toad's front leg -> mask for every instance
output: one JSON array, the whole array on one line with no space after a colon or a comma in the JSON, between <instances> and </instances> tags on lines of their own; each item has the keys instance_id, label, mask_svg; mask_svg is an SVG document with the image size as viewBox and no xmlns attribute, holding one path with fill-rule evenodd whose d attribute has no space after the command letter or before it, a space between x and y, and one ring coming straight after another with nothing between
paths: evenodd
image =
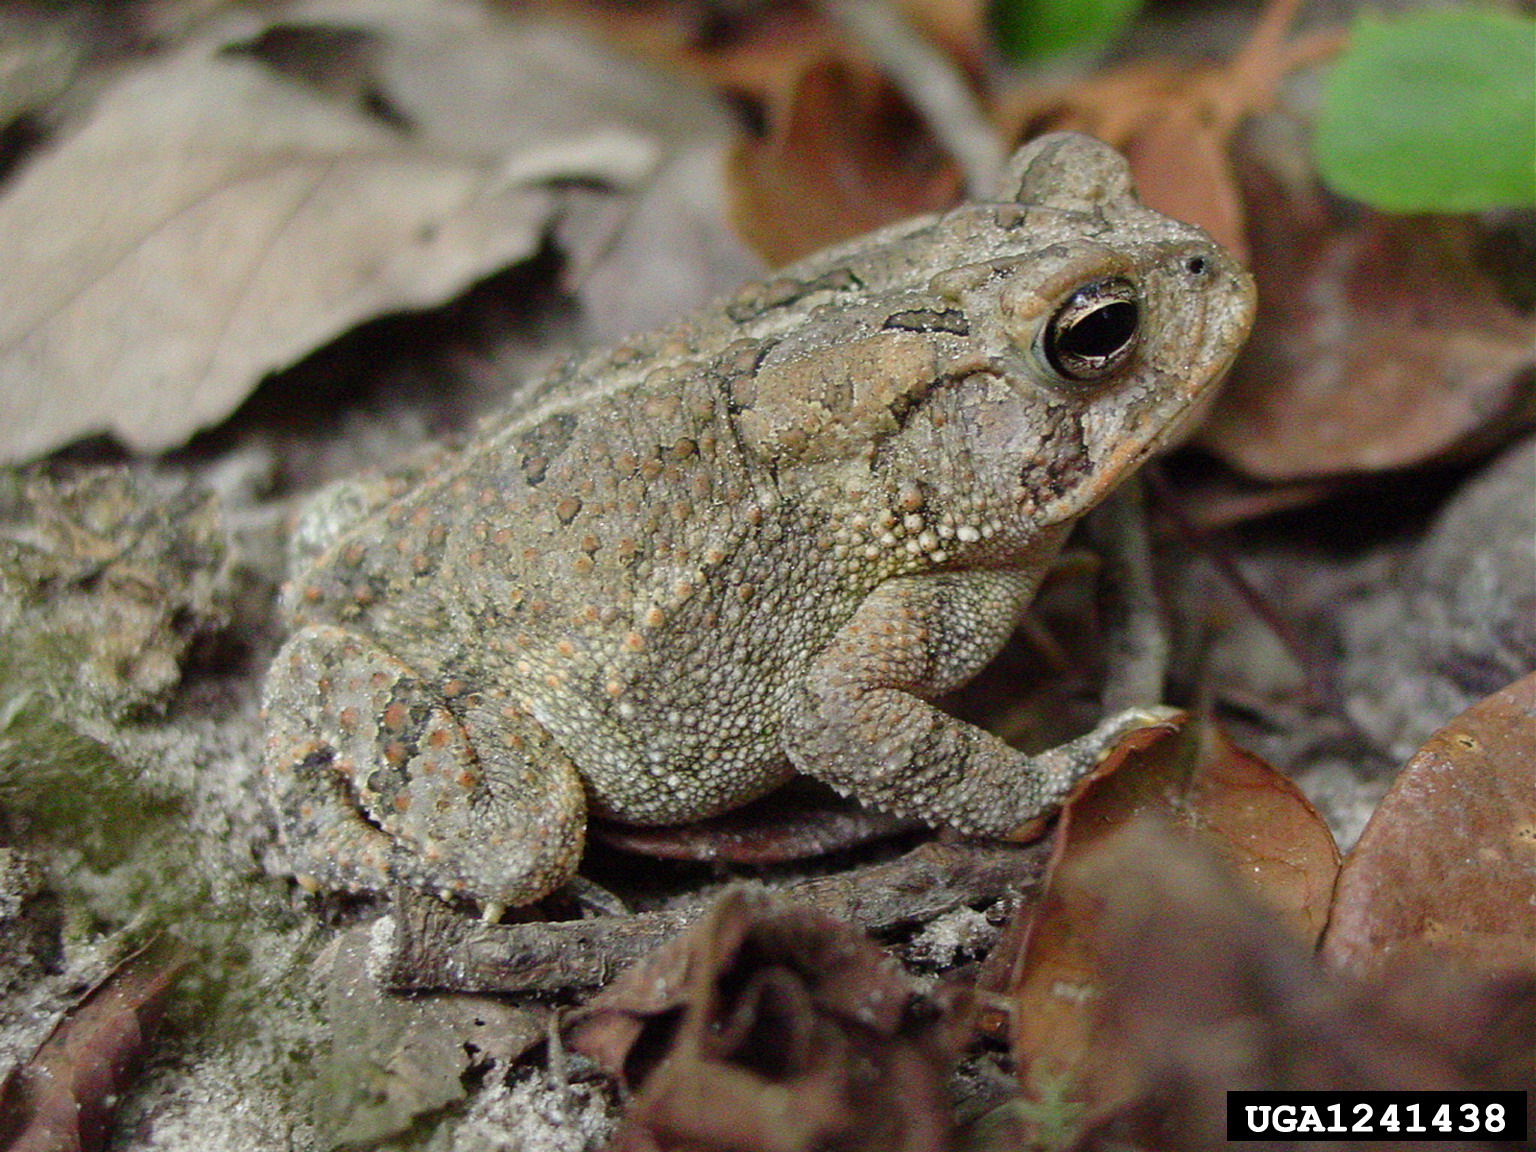
<instances>
[{"instance_id":1,"label":"toad's front leg","mask_svg":"<svg viewBox=\"0 0 1536 1152\"><path fill-rule=\"evenodd\" d=\"M268 677L264 701L268 732L265 772L295 870L301 879L328 890L375 891L399 884L440 895L470 898L489 910L534 901L568 879L580 861L585 827L585 790L573 765L538 723L506 702L491 700L461 686L430 683L365 636L329 625L313 625L296 632L282 648Z\"/></svg>"},{"instance_id":2,"label":"toad's front leg","mask_svg":"<svg viewBox=\"0 0 1536 1152\"><path fill-rule=\"evenodd\" d=\"M785 721L786 751L798 769L876 807L981 835L1005 836L1054 808L1127 732L1167 718L1171 709L1131 709L1108 718L1085 736L1036 755L1026 755L985 731L948 715L926 701L967 682L997 653L1023 613L1034 591L1034 578L1019 571L985 570L892 578L875 589L810 668L794 696Z\"/></svg>"}]
</instances>

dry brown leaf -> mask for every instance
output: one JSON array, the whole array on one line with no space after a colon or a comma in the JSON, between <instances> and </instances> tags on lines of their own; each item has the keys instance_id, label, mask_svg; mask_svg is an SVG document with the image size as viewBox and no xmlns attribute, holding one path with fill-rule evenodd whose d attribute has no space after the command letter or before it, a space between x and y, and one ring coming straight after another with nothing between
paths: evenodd
<instances>
[{"instance_id":1,"label":"dry brown leaf","mask_svg":"<svg viewBox=\"0 0 1536 1152\"><path fill-rule=\"evenodd\" d=\"M1097 780L1063 812L1052 870L1041 896L1023 910L989 963L982 983L1005 994L1011 1019L1011 1041L1023 1091L1031 1094L1043 1084L1069 1082L1075 1097L1101 1103L1122 1098L1131 1086L1130 1069L1101 1010L1103 987L1099 897L1089 890L1056 881L1082 857L1133 819L1152 815L1189 832L1216 852L1307 942L1321 932L1339 858L1325 823L1291 782L1205 724L1195 724L1174 737L1164 734L1148 747L1130 750L1127 765Z\"/></svg>"},{"instance_id":2,"label":"dry brown leaf","mask_svg":"<svg viewBox=\"0 0 1536 1152\"><path fill-rule=\"evenodd\" d=\"M660 165L637 194L617 196L589 189L567 189L553 238L563 255L562 282L581 299L584 335L596 344L616 343L636 333L657 327L763 276L765 266L732 229L727 218L725 170L726 138L703 146L681 149Z\"/></svg>"},{"instance_id":3,"label":"dry brown leaf","mask_svg":"<svg viewBox=\"0 0 1536 1152\"><path fill-rule=\"evenodd\" d=\"M943 158L921 119L868 59L870 53L818 3L798 2L717 6L667 0L632 5L611 0L541 0L539 7L578 18L612 42L648 60L705 83L758 109L768 128L764 137L742 139L730 161L728 177L737 232L765 259L775 266L888 222L953 203L963 183L959 171ZM915 30L973 75L982 69L985 12L978 0L900 0L897 6Z\"/></svg>"},{"instance_id":4,"label":"dry brown leaf","mask_svg":"<svg viewBox=\"0 0 1536 1152\"><path fill-rule=\"evenodd\" d=\"M134 71L102 98L84 128L30 165L0 199L0 426L0 459L32 457L83 435L110 430L137 451L163 450L227 415L264 373L283 367L362 319L391 310L437 304L474 279L534 251L549 204L547 192L501 187L489 167L420 153L381 124L327 104L246 59L223 57L206 45Z\"/></svg>"},{"instance_id":5,"label":"dry brown leaf","mask_svg":"<svg viewBox=\"0 0 1536 1152\"><path fill-rule=\"evenodd\" d=\"M1244 212L1225 153L1227 138L1233 127L1228 113L1216 118L1209 109L1216 96L1224 96L1228 79L1224 70L1172 60L1140 61L1080 84L1065 92L1004 97L997 117L1006 138L1021 141L1052 130L1070 129L1089 133L1117 147L1131 163L1139 197L1150 206L1177 219L1198 224L1241 259L1247 258Z\"/></svg>"},{"instance_id":6,"label":"dry brown leaf","mask_svg":"<svg viewBox=\"0 0 1536 1152\"><path fill-rule=\"evenodd\" d=\"M283 8L281 23L229 16L222 34L130 72L103 96L80 131L38 157L0 196L0 373L0 458L25 458L94 431L113 431L133 449L154 450L173 445L230 411L265 373L292 363L355 324L385 312L435 305L536 249L558 200L543 184L565 178L628 187L652 174L667 145L724 137L727 119L709 98L600 48L572 30L499 17L466 0L372 0L367 4L311 0Z\"/></svg>"},{"instance_id":7,"label":"dry brown leaf","mask_svg":"<svg viewBox=\"0 0 1536 1152\"><path fill-rule=\"evenodd\" d=\"M859 62L829 56L808 67L786 98L770 107L768 135L741 141L730 159L729 174L733 221L742 237L771 264L779 265L890 222L952 204L959 197L963 180L959 169L941 155L917 115L880 73Z\"/></svg>"},{"instance_id":8,"label":"dry brown leaf","mask_svg":"<svg viewBox=\"0 0 1536 1152\"><path fill-rule=\"evenodd\" d=\"M408 123L413 137L457 156L505 158L504 174L520 182L556 178L562 193L552 240L562 256L561 279L581 301L585 337L602 345L662 325L761 274L762 266L734 234L726 219L722 157L735 125L723 103L698 86L621 54L565 21L498 19L476 0L370 0L365 9L354 0L309 0L282 10L282 29L303 29L323 37L333 28L362 28L368 36L371 89Z\"/></svg>"},{"instance_id":9,"label":"dry brown leaf","mask_svg":"<svg viewBox=\"0 0 1536 1152\"><path fill-rule=\"evenodd\" d=\"M944 55L970 73L977 74L982 70L991 39L987 24L987 3L983 0L895 0L895 5L920 35L938 47Z\"/></svg>"},{"instance_id":10,"label":"dry brown leaf","mask_svg":"<svg viewBox=\"0 0 1536 1152\"><path fill-rule=\"evenodd\" d=\"M436 149L461 157L504 159L509 170L520 174L542 169L551 176L624 185L650 174L662 149L698 146L728 136L733 121L717 101L694 86L625 57L568 24L530 18L503 18L477 0L367 0L308 0L301 7L281 9L285 24L298 20L365 29L374 45L373 60L379 94L407 120L413 134Z\"/></svg>"},{"instance_id":11,"label":"dry brown leaf","mask_svg":"<svg viewBox=\"0 0 1536 1152\"><path fill-rule=\"evenodd\" d=\"M1253 267L1264 306L1238 365L1197 440L1246 475L1267 481L1295 481L1413 466L1486 441L1530 408L1529 375L1536 360L1530 322L1504 302L1473 256L1477 227L1471 219L1387 216L1359 209L1344 217L1313 190L1290 192L1256 169L1243 172L1255 212L1252 223Z\"/></svg>"},{"instance_id":12,"label":"dry brown leaf","mask_svg":"<svg viewBox=\"0 0 1536 1152\"><path fill-rule=\"evenodd\" d=\"M1074 1152L1126 1147L1183 1152L1224 1149L1228 1090L1317 1091L1517 1089L1534 1082L1536 1053L1529 1040L1536 1023L1536 978L1524 973L1490 979L1429 965L1402 966L1367 984L1328 977L1295 934L1282 929L1232 875L1192 841L1141 821L1122 827L1075 863L1066 881L1101 906L1099 952L1105 959L1106 1013L1113 1033L1125 1046L1138 1088L1134 1100L1093 1120ZM1395 1142L1350 1146L1395 1149Z\"/></svg>"},{"instance_id":13,"label":"dry brown leaf","mask_svg":"<svg viewBox=\"0 0 1536 1152\"><path fill-rule=\"evenodd\" d=\"M988 3L984 0L895 0L895 5L916 29L946 55L967 69L980 69L980 63L991 48L991 34L988 30Z\"/></svg>"},{"instance_id":14,"label":"dry brown leaf","mask_svg":"<svg viewBox=\"0 0 1536 1152\"><path fill-rule=\"evenodd\" d=\"M184 965L171 948L157 945L126 960L67 1016L31 1060L0 1088L0 1144L9 1152L90 1152L103 1146L111 1119L122 1093L134 1078L163 1013L169 992Z\"/></svg>"},{"instance_id":15,"label":"dry brown leaf","mask_svg":"<svg viewBox=\"0 0 1536 1152\"><path fill-rule=\"evenodd\" d=\"M1536 971L1536 676L1535 672L1477 704L1440 729L1403 770L1377 808L1342 869L1322 954L1332 965L1356 972L1372 972L1400 953L1436 952L1477 968L1525 967Z\"/></svg>"},{"instance_id":16,"label":"dry brown leaf","mask_svg":"<svg viewBox=\"0 0 1536 1152\"><path fill-rule=\"evenodd\" d=\"M630 969L582 1011L572 1029L571 1044L637 1090L623 1124L608 1147L611 1152L806 1152L834 1145L849 1152L944 1152L950 1124L942 1074L957 1045L937 1005L919 995L889 957L857 930L822 913L780 901L759 889L740 885L722 896L705 920Z\"/></svg>"}]
</instances>

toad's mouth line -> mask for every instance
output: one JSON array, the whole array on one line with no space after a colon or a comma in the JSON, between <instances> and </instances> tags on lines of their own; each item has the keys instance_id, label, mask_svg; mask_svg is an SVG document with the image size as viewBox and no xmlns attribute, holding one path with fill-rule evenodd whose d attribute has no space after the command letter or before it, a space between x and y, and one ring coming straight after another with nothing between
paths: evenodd
<instances>
[{"instance_id":1,"label":"toad's mouth line","mask_svg":"<svg viewBox=\"0 0 1536 1152\"><path fill-rule=\"evenodd\" d=\"M1149 460L1176 442L1186 430L1190 416L1226 379L1241 349L1240 345L1229 353L1202 385L1175 401L1172 407L1159 408L1155 430L1143 438L1128 438L1115 445L1090 471L1090 478L1081 486L1041 505L1037 512L1042 528L1076 520L1107 498L1115 489Z\"/></svg>"}]
</instances>

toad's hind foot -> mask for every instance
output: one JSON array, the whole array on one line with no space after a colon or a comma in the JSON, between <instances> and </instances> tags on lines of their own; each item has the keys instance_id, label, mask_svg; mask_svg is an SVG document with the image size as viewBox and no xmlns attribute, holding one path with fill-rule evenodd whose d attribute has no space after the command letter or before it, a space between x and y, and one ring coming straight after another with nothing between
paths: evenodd
<instances>
[{"instance_id":1,"label":"toad's hind foot","mask_svg":"<svg viewBox=\"0 0 1536 1152\"><path fill-rule=\"evenodd\" d=\"M265 771L296 873L307 887L375 892L399 884L447 897L465 897L486 907L524 904L542 896L568 879L580 860L585 819L584 789L571 762L531 717L465 693L448 700L443 689L421 680L408 666L359 635L331 626L313 626L296 633L280 652L265 692L268 732Z\"/></svg>"}]
</instances>

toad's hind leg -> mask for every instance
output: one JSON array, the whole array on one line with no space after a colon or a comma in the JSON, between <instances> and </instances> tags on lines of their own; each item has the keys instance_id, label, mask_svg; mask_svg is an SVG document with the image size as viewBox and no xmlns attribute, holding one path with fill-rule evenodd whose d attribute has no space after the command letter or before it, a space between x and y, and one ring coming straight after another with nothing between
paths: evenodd
<instances>
[{"instance_id":1,"label":"toad's hind leg","mask_svg":"<svg viewBox=\"0 0 1536 1152\"><path fill-rule=\"evenodd\" d=\"M439 895L468 897L485 906L517 905L537 899L570 878L580 860L585 822L585 797L580 778L568 758L530 716L419 678L407 665L358 634L318 624L295 633L281 649L267 681L264 704L268 734L264 770L277 807L282 832L301 880L326 889L374 892L398 883Z\"/></svg>"}]
</instances>

